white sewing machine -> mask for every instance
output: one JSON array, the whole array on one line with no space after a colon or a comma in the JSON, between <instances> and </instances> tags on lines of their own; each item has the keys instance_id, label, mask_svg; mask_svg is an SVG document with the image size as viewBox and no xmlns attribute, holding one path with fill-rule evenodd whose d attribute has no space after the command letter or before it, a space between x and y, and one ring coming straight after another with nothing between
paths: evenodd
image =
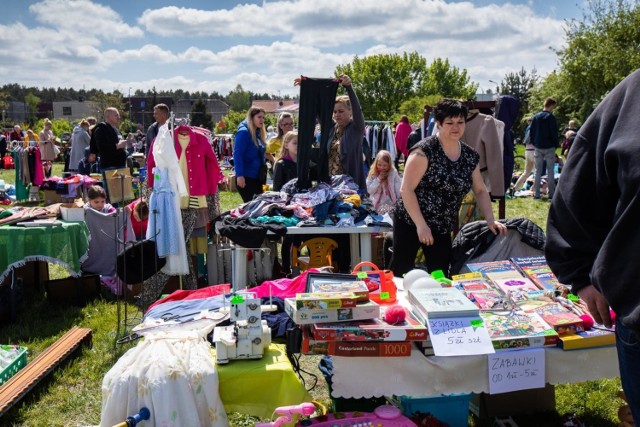
<instances>
[{"instance_id":1,"label":"white sewing machine","mask_svg":"<svg viewBox=\"0 0 640 427\"><path fill-rule=\"evenodd\" d=\"M213 338L216 348L216 360L218 364L227 364L230 360L247 359L262 359L265 350L271 344L271 330L268 326L266 320L261 320L262 307L260 298L256 298L254 294L236 294L231 299L231 306L221 310L229 310L230 318L232 325L214 328Z\"/></svg>"}]
</instances>

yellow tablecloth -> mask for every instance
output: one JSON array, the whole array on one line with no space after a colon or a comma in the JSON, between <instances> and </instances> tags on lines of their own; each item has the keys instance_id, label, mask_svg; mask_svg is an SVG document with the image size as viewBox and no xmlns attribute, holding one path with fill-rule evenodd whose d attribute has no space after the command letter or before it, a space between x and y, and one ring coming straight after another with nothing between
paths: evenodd
<instances>
[{"instance_id":1,"label":"yellow tablecloth","mask_svg":"<svg viewBox=\"0 0 640 427\"><path fill-rule=\"evenodd\" d=\"M257 416L263 419L270 418L276 407L298 404L312 399L294 372L285 352L285 344L272 344L261 360L241 360L231 361L226 365L218 365L219 379L219 392L226 412L236 412L244 414Z\"/></svg>"}]
</instances>

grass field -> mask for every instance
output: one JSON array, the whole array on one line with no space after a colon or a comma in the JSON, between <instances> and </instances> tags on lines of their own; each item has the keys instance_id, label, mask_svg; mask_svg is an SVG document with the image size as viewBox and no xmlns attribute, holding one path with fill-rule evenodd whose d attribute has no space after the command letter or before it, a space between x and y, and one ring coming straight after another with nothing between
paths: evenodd
<instances>
[{"instance_id":1,"label":"grass field","mask_svg":"<svg viewBox=\"0 0 640 427\"><path fill-rule=\"evenodd\" d=\"M82 308L50 303L41 292L31 292L20 306L17 322L7 325L0 325L0 343L20 344L28 347L30 361L51 344L73 325L92 328L94 344L58 368L46 379L37 385L29 395L0 419L0 426L83 426L96 425L100 422L101 402L101 380L113 364L129 347L114 345L117 322L117 304L110 300L98 299ZM577 414L590 427L612 427L617 425L617 409L623 402L614 396L620 386L619 379L584 382L576 384L556 386L556 412L513 417L519 426L562 426L561 417L565 414ZM506 217L527 217L545 229L549 203L530 199L506 200ZM318 357L302 356L303 368L319 376L318 386L310 392L314 398L328 405L329 401L327 386L317 368ZM221 199L223 211L241 203L238 193L222 192ZM238 414L230 414L230 426L253 426L255 418ZM64 277L66 273L56 266L50 265L51 277ZM0 178L10 183L14 181L12 171L0 171ZM470 419L470 425L483 426L489 424ZM54 174L60 175L61 165L56 164ZM134 309L130 307L129 318L137 315Z\"/></svg>"}]
</instances>

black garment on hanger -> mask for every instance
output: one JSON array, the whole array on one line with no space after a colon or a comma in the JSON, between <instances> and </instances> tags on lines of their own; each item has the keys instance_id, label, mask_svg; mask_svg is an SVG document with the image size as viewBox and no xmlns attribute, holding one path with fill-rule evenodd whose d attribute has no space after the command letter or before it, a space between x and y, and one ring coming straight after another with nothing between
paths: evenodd
<instances>
[{"instance_id":1,"label":"black garment on hanger","mask_svg":"<svg viewBox=\"0 0 640 427\"><path fill-rule=\"evenodd\" d=\"M303 76L300 83L299 129L297 167L298 175L298 190L304 190L310 188L309 167L312 147L314 140L314 132L317 119L321 129L318 165L318 175L320 180L328 182L329 178L328 167L328 152L327 148L330 129L334 126L332 117L335 100L339 83L333 79L323 79L311 78Z\"/></svg>"}]
</instances>

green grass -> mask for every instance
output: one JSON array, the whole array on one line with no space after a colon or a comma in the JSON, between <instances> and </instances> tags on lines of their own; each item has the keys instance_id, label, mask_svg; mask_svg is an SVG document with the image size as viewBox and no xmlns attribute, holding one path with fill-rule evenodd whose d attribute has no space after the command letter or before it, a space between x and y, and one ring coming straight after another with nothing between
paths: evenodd
<instances>
[{"instance_id":1,"label":"green grass","mask_svg":"<svg viewBox=\"0 0 640 427\"><path fill-rule=\"evenodd\" d=\"M55 370L53 374L36 386L23 400L0 419L0 426L79 426L96 425L100 422L101 402L101 383L104 376L114 363L129 347L114 345L117 322L116 302L99 299L82 308L49 302L41 292L31 292L19 308L18 321L9 325L0 325L0 343L20 344L29 347L29 361L50 345L73 325L92 328L93 332L93 344ZM524 427L561 426L561 416L565 414L577 414L590 426L612 427L617 425L617 409L622 403L615 395L620 386L619 380L615 379L556 386L556 412L513 417L518 424ZM506 200L506 217L527 217L545 229L549 203L530 199ZM304 369L317 375L319 379L317 387L311 392L312 396L327 406L330 402L326 384L317 367L319 356L303 356L301 362ZM257 418L235 413L229 414L230 426L253 426ZM222 192L221 197L222 211L227 210L241 203L238 193ZM50 264L50 277L57 278L66 276L65 270ZM13 171L0 170L0 178L9 184L14 182ZM471 419L471 425L484 426L489 424ZM54 174L60 174L62 169L60 163L54 166ZM134 315L135 310L131 309L129 317Z\"/></svg>"}]
</instances>

